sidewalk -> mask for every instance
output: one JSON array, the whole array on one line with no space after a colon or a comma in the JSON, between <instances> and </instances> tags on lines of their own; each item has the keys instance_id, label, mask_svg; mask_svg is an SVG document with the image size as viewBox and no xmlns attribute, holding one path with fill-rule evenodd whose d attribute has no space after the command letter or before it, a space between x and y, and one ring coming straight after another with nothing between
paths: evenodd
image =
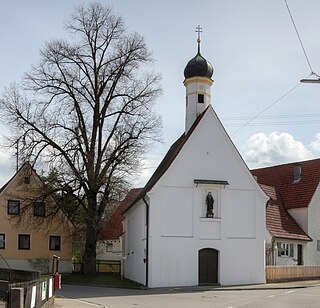
<instances>
[{"instance_id":1,"label":"sidewalk","mask_svg":"<svg viewBox=\"0 0 320 308\"><path fill-rule=\"evenodd\" d=\"M166 289L168 293L173 292L184 292L207 291L232 291L253 290L257 290L280 289L285 289L304 288L320 286L320 280L306 280L302 281L297 281L285 282L271 283L261 284L247 285L225 286L200 286L182 287L151 289L150 292L159 290L165 291Z\"/></svg>"},{"instance_id":2,"label":"sidewalk","mask_svg":"<svg viewBox=\"0 0 320 308\"><path fill-rule=\"evenodd\" d=\"M230 286L220 287L216 287L215 291L216 290L247 290L256 290L277 289L284 289L303 288L319 286L320 286L320 280L305 280L301 281L281 282L275 283L271 283L252 285Z\"/></svg>"}]
</instances>

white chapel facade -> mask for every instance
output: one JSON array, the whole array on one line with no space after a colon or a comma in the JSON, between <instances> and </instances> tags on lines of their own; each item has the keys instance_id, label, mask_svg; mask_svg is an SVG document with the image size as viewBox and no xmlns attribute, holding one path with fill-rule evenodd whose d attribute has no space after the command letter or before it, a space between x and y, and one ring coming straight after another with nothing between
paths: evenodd
<instances>
[{"instance_id":1,"label":"white chapel facade","mask_svg":"<svg viewBox=\"0 0 320 308\"><path fill-rule=\"evenodd\" d=\"M123 272L125 277L150 287L188 286L202 284L216 284L227 285L265 283L265 254L264 243L266 227L265 222L265 208L268 198L258 185L229 137L211 105L211 93L213 66L200 54L200 39L198 36L198 50L196 56L189 61L184 71L186 94L186 112L185 131L171 147L156 170L138 196L124 214L123 231Z\"/></svg>"}]
</instances>

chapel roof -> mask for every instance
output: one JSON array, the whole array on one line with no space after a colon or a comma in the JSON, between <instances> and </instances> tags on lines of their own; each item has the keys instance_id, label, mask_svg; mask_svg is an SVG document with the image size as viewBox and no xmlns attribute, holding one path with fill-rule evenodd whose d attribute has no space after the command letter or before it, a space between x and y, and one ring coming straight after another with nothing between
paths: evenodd
<instances>
[{"instance_id":1,"label":"chapel roof","mask_svg":"<svg viewBox=\"0 0 320 308\"><path fill-rule=\"evenodd\" d=\"M171 146L166 154L149 180L144 187L133 201L130 206L123 211L123 213L132 207L138 200L142 199L145 194L152 189L152 188L158 181L167 170L175 159L184 145L200 122L204 115L210 107L210 104L197 118L187 133L183 133Z\"/></svg>"},{"instance_id":2,"label":"chapel roof","mask_svg":"<svg viewBox=\"0 0 320 308\"><path fill-rule=\"evenodd\" d=\"M102 240L117 240L121 236L123 232L122 223L124 217L122 214L130 205L140 192L141 192L142 188L132 188L128 193L124 199L120 202L115 211L105 225L100 234L99 237Z\"/></svg>"},{"instance_id":3,"label":"chapel roof","mask_svg":"<svg viewBox=\"0 0 320 308\"><path fill-rule=\"evenodd\" d=\"M204 77L211 78L213 74L213 67L201 54L199 44L198 46L198 51L195 57L192 58L187 64L184 70L184 76L187 80L187 78L196 77Z\"/></svg>"},{"instance_id":4,"label":"chapel roof","mask_svg":"<svg viewBox=\"0 0 320 308\"><path fill-rule=\"evenodd\" d=\"M320 159L314 159L312 160L304 161L274 166L251 170L251 172L256 178L258 183L274 187L278 195L280 195L284 206L286 209L308 207L313 196L319 184L320 178ZM299 181L294 182L294 169L297 165L301 167L301 177Z\"/></svg>"}]
</instances>

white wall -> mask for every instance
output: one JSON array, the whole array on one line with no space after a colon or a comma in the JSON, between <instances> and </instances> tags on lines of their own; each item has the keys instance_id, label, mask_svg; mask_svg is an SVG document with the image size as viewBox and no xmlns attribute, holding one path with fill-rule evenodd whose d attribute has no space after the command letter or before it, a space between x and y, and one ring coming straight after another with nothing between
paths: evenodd
<instances>
[{"instance_id":1,"label":"white wall","mask_svg":"<svg viewBox=\"0 0 320 308\"><path fill-rule=\"evenodd\" d=\"M122 245L121 238L120 238L116 240L107 240L99 241L97 242L96 255L97 260L121 260L122 258ZM112 245L110 251L107 251L107 247L109 243L110 244Z\"/></svg>"},{"instance_id":2,"label":"white wall","mask_svg":"<svg viewBox=\"0 0 320 308\"><path fill-rule=\"evenodd\" d=\"M193 285L198 285L198 251L203 248L213 248L219 251L220 264L219 269L219 282L224 285L254 283L265 283L265 254L264 249L265 229L265 205L268 198L260 189L215 117L213 112L210 108L169 169L154 187L148 195L150 199L150 248L149 287ZM218 218L208 219L203 218L204 197L209 189L217 192L218 204ZM228 186L195 184L193 179L222 180L230 182Z\"/></svg>"},{"instance_id":3,"label":"white wall","mask_svg":"<svg viewBox=\"0 0 320 308\"><path fill-rule=\"evenodd\" d=\"M146 245L146 206L142 200L132 208L127 211L123 222L124 234L121 238L124 238L123 264L124 276L129 279L136 281L142 284L145 284L145 264L144 260L146 257L145 251Z\"/></svg>"},{"instance_id":4,"label":"white wall","mask_svg":"<svg viewBox=\"0 0 320 308\"><path fill-rule=\"evenodd\" d=\"M303 208L298 208L288 209L288 212L294 219L303 230L304 232L308 234L308 207L301 207Z\"/></svg>"},{"instance_id":5,"label":"white wall","mask_svg":"<svg viewBox=\"0 0 320 308\"><path fill-rule=\"evenodd\" d=\"M308 208L308 235L314 240L308 243L306 247L305 262L306 265L320 265L320 251L317 250L317 240L320 240L320 189L319 184L312 198Z\"/></svg>"}]
</instances>

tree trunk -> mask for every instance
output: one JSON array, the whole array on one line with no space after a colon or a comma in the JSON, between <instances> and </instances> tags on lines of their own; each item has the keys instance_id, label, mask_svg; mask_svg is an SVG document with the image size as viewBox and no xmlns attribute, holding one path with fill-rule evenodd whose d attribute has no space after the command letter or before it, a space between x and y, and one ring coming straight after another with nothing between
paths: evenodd
<instances>
[{"instance_id":1,"label":"tree trunk","mask_svg":"<svg viewBox=\"0 0 320 308\"><path fill-rule=\"evenodd\" d=\"M83 270L85 275L92 276L96 275L96 250L97 236L98 230L97 228L98 224L96 220L95 214L96 214L93 208L95 208L96 202L96 200L93 200L89 201L89 212L87 213L86 226L86 238L84 255L83 262L84 260L84 265Z\"/></svg>"}]
</instances>

